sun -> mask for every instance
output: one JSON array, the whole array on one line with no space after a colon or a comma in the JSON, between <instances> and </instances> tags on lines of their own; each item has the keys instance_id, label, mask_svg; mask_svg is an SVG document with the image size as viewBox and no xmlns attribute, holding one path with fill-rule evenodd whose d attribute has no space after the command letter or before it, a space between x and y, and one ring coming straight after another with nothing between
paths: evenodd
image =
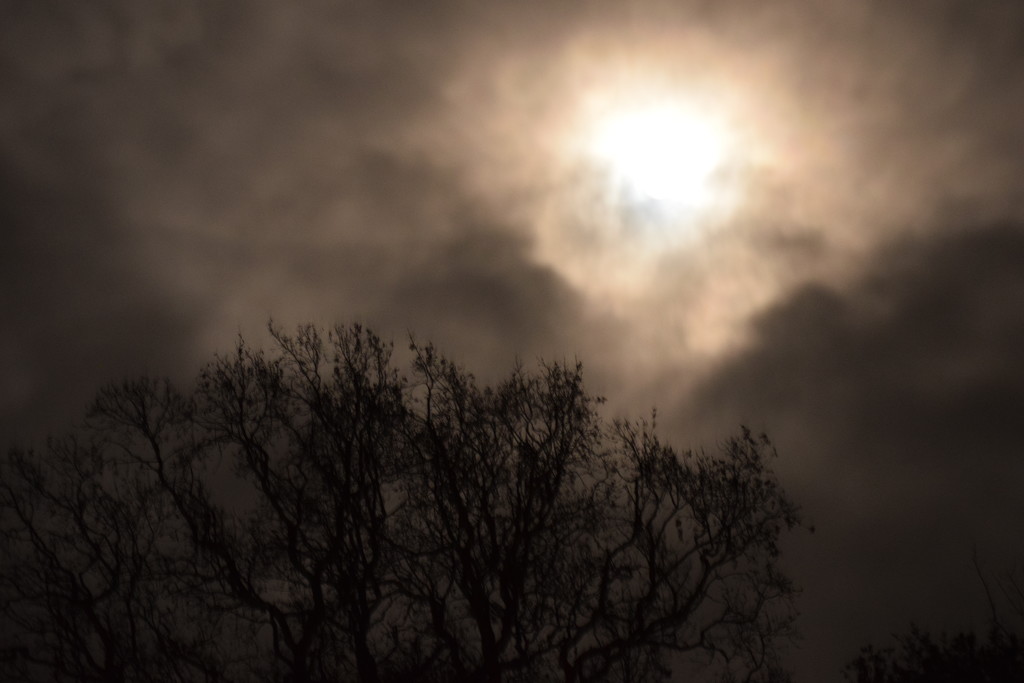
<instances>
[{"instance_id":1,"label":"sun","mask_svg":"<svg viewBox=\"0 0 1024 683\"><path fill-rule=\"evenodd\" d=\"M727 89L686 83L607 77L589 87L584 82L572 101L560 109L551 128L552 161L543 210L535 222L537 257L604 306L622 306L625 311L675 276L677 263L700 261L701 254L721 251L749 208L749 189L756 129L747 123L746 110L734 106L740 100Z\"/></svg>"},{"instance_id":2,"label":"sun","mask_svg":"<svg viewBox=\"0 0 1024 683\"><path fill-rule=\"evenodd\" d=\"M593 125L588 146L590 155L620 190L624 190L634 201L648 201L690 210L703 209L716 201L717 181L728 160L730 144L726 132L711 118L677 103L662 103L653 105L626 107L605 113Z\"/></svg>"}]
</instances>

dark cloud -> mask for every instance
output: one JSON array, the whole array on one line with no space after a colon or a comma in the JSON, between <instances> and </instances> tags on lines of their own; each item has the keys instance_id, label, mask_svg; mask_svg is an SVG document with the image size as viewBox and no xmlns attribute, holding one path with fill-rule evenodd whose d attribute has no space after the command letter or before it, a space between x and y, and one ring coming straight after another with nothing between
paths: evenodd
<instances>
[{"instance_id":1,"label":"dark cloud","mask_svg":"<svg viewBox=\"0 0 1024 683\"><path fill-rule=\"evenodd\" d=\"M585 321L577 295L550 269L530 264L524 243L498 230L481 230L472 234L462 235L445 244L419 269L408 272L397 285L392 295L393 301L400 302L409 328L438 342L469 364L487 370L486 365L503 362L507 368L515 354L531 361L538 357L571 357L582 352L585 342L578 337Z\"/></svg>"},{"instance_id":2,"label":"dark cloud","mask_svg":"<svg viewBox=\"0 0 1024 683\"><path fill-rule=\"evenodd\" d=\"M990 565L1008 561L1023 550L1024 510L1019 491L1024 478L1019 425L1024 409L1024 364L1018 348L1024 333L1024 224L980 225L900 243L875 255L867 274L854 285L843 289L807 286L759 318L752 347L720 368L693 397L696 424L746 422L768 429L783 454L778 466L820 532L793 545L792 562L807 590L804 600L806 648L795 658L811 681L835 675L835 666L869 639L882 640L914 619L951 628L967 625L987 610L979 582L972 576L971 553L975 543Z\"/></svg>"},{"instance_id":3,"label":"dark cloud","mask_svg":"<svg viewBox=\"0 0 1024 683\"><path fill-rule=\"evenodd\" d=\"M0 252L0 316L5 322L1 339L0 376L5 377L0 395L0 433L5 438L37 439L44 431L63 428L71 417L80 414L94 389L114 376L151 371L176 371L189 356L192 339L202 322L203 308L171 291L166 291L150 278L137 246L91 182L52 174L44 180L9 166L0 171L0 220L5 232L5 246Z\"/></svg>"},{"instance_id":4,"label":"dark cloud","mask_svg":"<svg viewBox=\"0 0 1024 683\"><path fill-rule=\"evenodd\" d=\"M450 154L430 152L410 130L439 106L450 65L462 51L462 23L441 3L428 12L334 3L306 12L266 3L209 7L204 3L136 6L112 1L93 6L11 4L0 74L9 96L0 106L0 151L4 229L2 313L5 320L1 436L36 438L77 418L92 392L106 380L146 371L186 379L211 352L229 345L237 331L260 340L269 317L283 324L364 320L401 340L410 331L438 342L470 363L510 362L513 356L565 351L567 335L579 319L578 302L556 274L531 262L525 229L469 194Z\"/></svg>"}]
</instances>

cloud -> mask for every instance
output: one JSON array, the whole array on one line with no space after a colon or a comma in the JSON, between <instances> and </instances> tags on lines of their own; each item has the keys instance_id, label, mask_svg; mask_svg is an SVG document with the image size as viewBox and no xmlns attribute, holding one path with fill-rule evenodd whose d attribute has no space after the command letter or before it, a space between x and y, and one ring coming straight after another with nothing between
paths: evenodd
<instances>
[{"instance_id":1,"label":"cloud","mask_svg":"<svg viewBox=\"0 0 1024 683\"><path fill-rule=\"evenodd\" d=\"M936 232L926 238L906 239L878 253L864 276L846 289L806 286L756 319L753 346L718 369L692 397L689 410L694 424L725 426L743 421L768 430L783 454L777 466L820 533L795 543L789 560L807 589L803 604L808 637L801 660L811 680L834 675L835 666L869 639L881 640L913 619L953 627L984 613L985 603L969 563L973 543L996 564L1023 552L1024 516L1019 489L1024 473L1020 452L1019 416L1024 413L1024 362L1018 350L1024 330L1024 271L1024 224L1003 222Z\"/></svg>"},{"instance_id":2,"label":"cloud","mask_svg":"<svg viewBox=\"0 0 1024 683\"><path fill-rule=\"evenodd\" d=\"M6 244L0 255L0 314L5 322L0 339L0 375L5 378L0 395L0 434L5 438L35 439L48 430L63 429L73 417L79 415L94 389L116 376L163 369L172 373L186 358L204 314L203 306L162 288L149 277L139 259L138 246L84 172L82 168L41 179L9 165L0 166L0 222L4 227Z\"/></svg>"}]
</instances>

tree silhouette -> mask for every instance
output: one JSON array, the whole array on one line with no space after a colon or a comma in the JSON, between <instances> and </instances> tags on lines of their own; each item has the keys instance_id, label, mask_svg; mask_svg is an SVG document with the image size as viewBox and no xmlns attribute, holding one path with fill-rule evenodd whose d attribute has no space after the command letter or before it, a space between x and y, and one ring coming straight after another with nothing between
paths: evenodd
<instances>
[{"instance_id":1,"label":"tree silhouette","mask_svg":"<svg viewBox=\"0 0 1024 683\"><path fill-rule=\"evenodd\" d=\"M485 387L431 346L414 345L408 377L398 372L390 345L358 325L325 331L306 325L292 337L272 327L274 347L267 353L240 342L233 354L213 359L187 395L163 381L140 379L101 390L81 430L38 453L12 450L4 461L0 498L3 546L1 667L5 680L275 680L299 682L337 680L580 681L661 679L674 664L701 668L707 680L781 680L775 644L792 632L794 586L777 568L779 536L799 523L798 514L768 467L772 446L744 429L715 455L676 452L657 439L654 421L605 421L599 414L601 399L586 393L579 364L544 364L534 373L517 365L502 383Z\"/></svg>"},{"instance_id":2,"label":"tree silhouette","mask_svg":"<svg viewBox=\"0 0 1024 683\"><path fill-rule=\"evenodd\" d=\"M975 553L974 564L989 602L991 622L984 638L970 631L959 632L952 636L944 633L936 636L912 624L907 633L896 635L896 646L880 648L870 645L861 648L860 654L844 667L845 679L858 683L1019 683L1024 680L1024 641L1018 628L1024 624L1024 566L1012 569L992 581L986 578ZM996 603L1001 603L1005 608L1001 614Z\"/></svg>"},{"instance_id":3,"label":"tree silhouette","mask_svg":"<svg viewBox=\"0 0 1024 683\"><path fill-rule=\"evenodd\" d=\"M182 576L174 566L180 529L169 499L158 482L141 475L111 448L115 443L102 440L86 443L72 437L50 441L45 456L14 451L5 459L0 484L2 515L0 591L2 595L3 641L1 652L4 680L107 681L151 680L158 681L218 680L218 668L229 659L217 650L225 638L219 614L202 609L200 621Z\"/></svg>"},{"instance_id":4,"label":"tree silhouette","mask_svg":"<svg viewBox=\"0 0 1024 683\"><path fill-rule=\"evenodd\" d=\"M884 648L864 647L859 654L844 670L846 679L858 683L1018 683L1024 679L1024 642L1015 634L993 627L983 639L971 632L962 632L952 636L944 634L936 636L912 625L908 633L897 636L897 646Z\"/></svg>"}]
</instances>

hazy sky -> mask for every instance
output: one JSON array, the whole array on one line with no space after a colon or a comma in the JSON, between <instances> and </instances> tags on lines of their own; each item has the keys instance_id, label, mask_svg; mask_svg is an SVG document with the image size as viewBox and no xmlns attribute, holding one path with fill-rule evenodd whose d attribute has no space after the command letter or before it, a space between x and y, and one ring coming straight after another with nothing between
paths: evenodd
<instances>
[{"instance_id":1,"label":"hazy sky","mask_svg":"<svg viewBox=\"0 0 1024 683\"><path fill-rule=\"evenodd\" d=\"M970 561L973 544L992 567L1024 556L1024 446L1018 430L1024 406L1024 3L1008 0L792 0L777 2L281 2L0 0L0 436L25 441L72 424L101 383L143 371L188 380L213 351L229 349L239 333L258 341L270 316L282 324L362 321L401 341L409 331L435 342L484 378L507 370L514 358L580 358L614 414L642 415L657 404L661 423L679 446L712 445L742 422L767 431L780 448L779 473L818 531L787 544L788 563L801 585L804 641L789 659L803 682L830 681L861 644L918 622L954 627L979 623L986 607ZM682 210L635 196L588 153L591 136L608 115L663 101L682 103L728 141L707 206Z\"/></svg>"}]
</instances>

